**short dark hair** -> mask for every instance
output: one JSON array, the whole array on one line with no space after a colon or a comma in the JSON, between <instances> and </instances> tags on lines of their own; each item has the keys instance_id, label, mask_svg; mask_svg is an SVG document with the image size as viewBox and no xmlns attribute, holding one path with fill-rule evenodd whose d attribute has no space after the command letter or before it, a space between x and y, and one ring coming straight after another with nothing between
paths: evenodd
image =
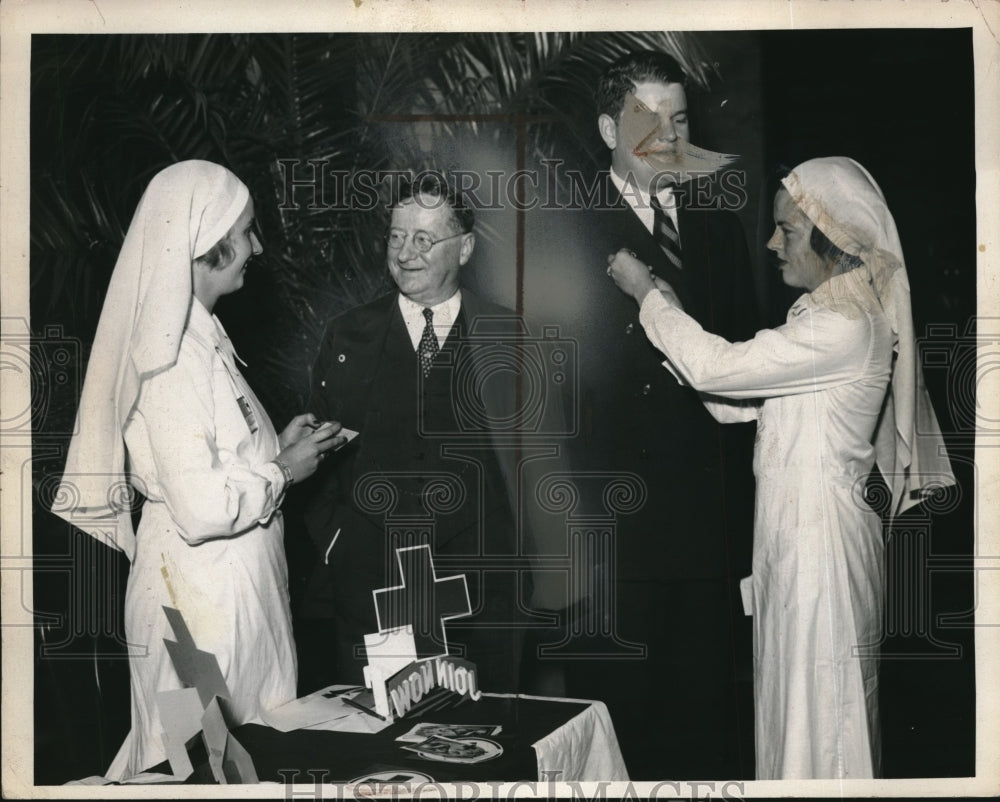
<instances>
[{"instance_id":1,"label":"short dark hair","mask_svg":"<svg viewBox=\"0 0 1000 802\"><path fill-rule=\"evenodd\" d=\"M235 258L235 250L231 242L232 229L226 235L201 256L197 257L195 261L198 261L204 264L212 270L220 269L229 266Z\"/></svg>"},{"instance_id":2,"label":"short dark hair","mask_svg":"<svg viewBox=\"0 0 1000 802\"><path fill-rule=\"evenodd\" d=\"M629 53L612 63L599 78L595 95L599 114L607 114L614 119L618 119L623 109L626 95L635 90L638 83L650 81L667 84L674 83L686 84L687 77L680 65L673 57L663 52L646 50Z\"/></svg>"},{"instance_id":3,"label":"short dark hair","mask_svg":"<svg viewBox=\"0 0 1000 802\"><path fill-rule=\"evenodd\" d=\"M451 224L457 233L468 233L473 230L475 218L473 209L465 203L462 192L448 182L443 174L433 171L424 171L415 175L412 180L400 182L400 189L393 208L409 200L416 200L417 195L426 195L441 199L451 207L453 213Z\"/></svg>"},{"instance_id":4,"label":"short dark hair","mask_svg":"<svg viewBox=\"0 0 1000 802\"><path fill-rule=\"evenodd\" d=\"M837 263L844 272L863 266L864 262L860 257L849 254L838 248L814 223L810 235L810 247L816 254L829 263Z\"/></svg>"}]
</instances>

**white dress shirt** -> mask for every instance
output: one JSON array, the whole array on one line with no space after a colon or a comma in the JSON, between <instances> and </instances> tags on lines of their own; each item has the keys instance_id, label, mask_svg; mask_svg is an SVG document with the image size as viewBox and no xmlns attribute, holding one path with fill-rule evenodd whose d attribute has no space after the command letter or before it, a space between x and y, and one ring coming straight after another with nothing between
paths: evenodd
<instances>
[{"instance_id":1,"label":"white dress shirt","mask_svg":"<svg viewBox=\"0 0 1000 802\"><path fill-rule=\"evenodd\" d=\"M435 306L430 307L433 313L433 324L439 347L443 346L461 308L461 291L457 290L455 294L445 301ZM399 307L415 352L416 352L426 324L423 311L426 307L411 300L401 293L398 297Z\"/></svg>"},{"instance_id":2,"label":"white dress shirt","mask_svg":"<svg viewBox=\"0 0 1000 802\"><path fill-rule=\"evenodd\" d=\"M654 211L650 204L650 196L648 192L631 183L627 184L625 180L612 170L610 174L614 184L630 207L651 234L653 234L654 216ZM677 205L672 185L668 185L657 192L657 197L663 209L670 217L679 233L679 228L677 216Z\"/></svg>"}]
</instances>

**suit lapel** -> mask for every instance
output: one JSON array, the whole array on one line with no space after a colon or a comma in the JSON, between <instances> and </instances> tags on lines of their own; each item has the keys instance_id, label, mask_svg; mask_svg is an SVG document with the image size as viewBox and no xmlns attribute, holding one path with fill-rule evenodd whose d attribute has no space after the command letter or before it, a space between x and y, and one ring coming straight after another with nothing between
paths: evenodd
<instances>
[{"instance_id":1,"label":"suit lapel","mask_svg":"<svg viewBox=\"0 0 1000 802\"><path fill-rule=\"evenodd\" d=\"M683 272L687 295L685 306L686 311L704 326L709 326L710 308L710 260L707 251L709 239L705 228L711 215L704 210L693 210L683 201L678 210L678 225L685 268Z\"/></svg>"},{"instance_id":2,"label":"suit lapel","mask_svg":"<svg viewBox=\"0 0 1000 802\"><path fill-rule=\"evenodd\" d=\"M371 406L370 397L375 381L375 374L371 366L380 366L387 357L398 354L400 328L405 339L406 333L396 295L388 295L364 317L357 321L356 327L345 333L343 342L339 343L339 347L349 361L350 367L344 376L345 387L335 390L350 402L347 411L353 420L364 420Z\"/></svg>"},{"instance_id":3,"label":"suit lapel","mask_svg":"<svg viewBox=\"0 0 1000 802\"><path fill-rule=\"evenodd\" d=\"M677 293L686 309L689 299L689 291L688 280L685 276L685 271L679 270L671 263L657 244L655 239L632 209L616 187L611 182L610 196L613 202L617 201L614 224L620 227L622 247L627 247L636 253L637 257L653 268L654 274L670 283ZM687 261L684 237L682 232L681 240L685 265Z\"/></svg>"},{"instance_id":4,"label":"suit lapel","mask_svg":"<svg viewBox=\"0 0 1000 802\"><path fill-rule=\"evenodd\" d=\"M473 347L467 349L463 357L471 360L474 380L470 385L482 388L482 402L487 419L491 421L507 420L517 412L515 382L511 380L498 381L499 376L510 377L509 371L497 373L492 371L491 361L497 357L490 347ZM486 434L490 440L503 477L509 503L512 510L516 509L516 457L514 449L510 448L511 442L510 432L503 433L491 426ZM477 326L476 321L486 315L497 315L501 313L488 311L476 295L463 289L462 294L462 305L458 320L460 338L469 338L472 332L471 342L486 336L482 326ZM512 311L508 313L510 324L487 327L491 334L502 331L502 335L496 335L503 343L508 344L516 340L519 329L519 320Z\"/></svg>"}]
</instances>

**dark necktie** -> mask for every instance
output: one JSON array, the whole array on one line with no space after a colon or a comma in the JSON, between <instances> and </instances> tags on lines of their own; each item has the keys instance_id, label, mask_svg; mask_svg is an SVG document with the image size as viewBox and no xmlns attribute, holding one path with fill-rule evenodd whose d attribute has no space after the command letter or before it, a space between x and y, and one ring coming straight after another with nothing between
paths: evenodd
<instances>
[{"instance_id":1,"label":"dark necktie","mask_svg":"<svg viewBox=\"0 0 1000 802\"><path fill-rule=\"evenodd\" d=\"M670 262L677 270L683 269L678 231L672 219L662 207L658 198L654 195L649 199L654 212L654 224L653 231L655 240Z\"/></svg>"},{"instance_id":2,"label":"dark necktie","mask_svg":"<svg viewBox=\"0 0 1000 802\"><path fill-rule=\"evenodd\" d=\"M429 308L424 308L422 312L426 322L417 350L423 376L427 377L430 371L431 363L439 350L439 346L432 322L433 318L433 311Z\"/></svg>"}]
</instances>

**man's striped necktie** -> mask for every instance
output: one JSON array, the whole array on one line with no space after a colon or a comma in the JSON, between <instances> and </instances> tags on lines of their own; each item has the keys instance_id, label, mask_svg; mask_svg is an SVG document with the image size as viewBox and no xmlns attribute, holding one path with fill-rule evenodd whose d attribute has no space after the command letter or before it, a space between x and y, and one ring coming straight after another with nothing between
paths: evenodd
<instances>
[{"instance_id":1,"label":"man's striped necktie","mask_svg":"<svg viewBox=\"0 0 1000 802\"><path fill-rule=\"evenodd\" d=\"M654 195L649 199L654 212L654 227L653 231L655 240L672 265L679 270L683 268L679 235L676 227L670 216L662 207L657 197Z\"/></svg>"}]
</instances>

